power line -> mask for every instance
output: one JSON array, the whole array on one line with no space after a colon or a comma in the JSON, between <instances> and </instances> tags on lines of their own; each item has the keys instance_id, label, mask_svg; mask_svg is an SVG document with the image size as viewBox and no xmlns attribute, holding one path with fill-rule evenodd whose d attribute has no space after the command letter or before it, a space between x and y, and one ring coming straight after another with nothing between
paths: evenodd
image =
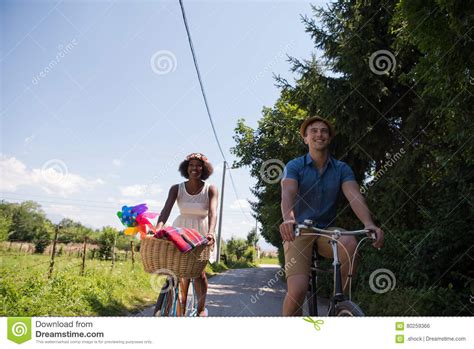
<instances>
[{"instance_id":1,"label":"power line","mask_svg":"<svg viewBox=\"0 0 474 349\"><path fill-rule=\"evenodd\" d=\"M211 114L204 87L199 68L197 61L196 53L195 53L190 31L185 13L184 6L182 0L179 0L180 5L184 23L192 55L200 86L206 109L217 144L225 164L227 164L227 161L221 146L214 124ZM236 197L240 208L245 217L247 217L246 213L244 212L240 202L240 199L237 193L235 183L232 176L231 169L228 165L227 167L231 180L232 185L234 193Z\"/></svg>"},{"instance_id":2,"label":"power line","mask_svg":"<svg viewBox=\"0 0 474 349\"><path fill-rule=\"evenodd\" d=\"M215 128L211 114L206 95L203 84L194 49L191 37L191 34L188 25L182 0L179 0L180 5L183 18L185 26L190 47L192 55L200 86L201 91L203 96L205 105L207 112L211 125L216 141L224 161L226 161L226 159L220 143Z\"/></svg>"}]
</instances>

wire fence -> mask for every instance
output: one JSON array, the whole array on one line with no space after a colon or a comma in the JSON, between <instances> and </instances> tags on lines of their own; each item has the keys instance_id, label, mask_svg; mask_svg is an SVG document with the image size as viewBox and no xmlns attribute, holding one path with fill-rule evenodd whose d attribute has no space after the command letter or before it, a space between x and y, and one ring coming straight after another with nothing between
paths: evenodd
<instances>
[{"instance_id":1,"label":"wire fence","mask_svg":"<svg viewBox=\"0 0 474 349\"><path fill-rule=\"evenodd\" d=\"M101 246L89 242L87 237L85 237L83 243L58 243L56 235L51 244L41 253L35 253L35 244L25 241L6 241L0 242L0 257L5 258L22 258L29 255L32 256L48 255L50 257L47 261L41 262L34 260L34 268L50 265L48 277L51 277L57 267L56 263L67 263L66 268L79 267L79 274L84 275L89 260L105 261L109 261L112 270L117 262L131 262L132 269L134 268L136 260L141 258L137 251L134 240L130 241L130 247L126 250L119 250L114 245L108 254L101 250ZM23 263L17 267L26 267ZM82 260L76 263L76 258ZM57 257L68 257L58 259ZM70 260L74 257L74 262Z\"/></svg>"}]
</instances>

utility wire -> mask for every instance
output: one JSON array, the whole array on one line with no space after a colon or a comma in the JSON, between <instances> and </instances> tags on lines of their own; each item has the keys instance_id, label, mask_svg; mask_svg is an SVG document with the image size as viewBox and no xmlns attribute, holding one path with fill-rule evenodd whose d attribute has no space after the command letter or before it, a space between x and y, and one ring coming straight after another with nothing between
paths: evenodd
<instances>
[{"instance_id":1,"label":"utility wire","mask_svg":"<svg viewBox=\"0 0 474 349\"><path fill-rule=\"evenodd\" d=\"M226 159L220 143L217 134L213 121L210 110L205 91L197 61L196 55L194 49L191 37L191 34L188 25L182 0L179 0L180 5L183 18L185 26L190 47L194 63L198 78L202 94L204 99L205 105L207 112L211 125L216 141L224 161L226 161Z\"/></svg>"},{"instance_id":2,"label":"utility wire","mask_svg":"<svg viewBox=\"0 0 474 349\"><path fill-rule=\"evenodd\" d=\"M195 53L193 44L192 42L190 30L188 25L183 3L182 0L179 0L180 5L184 23L192 55L199 82L205 105L207 112L216 141L221 154L224 161L227 165L227 161L221 146L214 124L211 114L204 87L200 72L197 61L196 53ZM228 168L234 193L237 199L240 208L245 217L247 216L242 207L231 172L229 166L227 166L227 170Z\"/></svg>"}]
</instances>

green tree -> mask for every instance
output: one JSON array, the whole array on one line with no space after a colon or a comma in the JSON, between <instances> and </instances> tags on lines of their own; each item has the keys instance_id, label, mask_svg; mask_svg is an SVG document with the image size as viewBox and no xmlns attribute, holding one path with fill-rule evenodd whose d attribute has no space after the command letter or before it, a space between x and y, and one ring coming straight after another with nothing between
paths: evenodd
<instances>
[{"instance_id":1,"label":"green tree","mask_svg":"<svg viewBox=\"0 0 474 349\"><path fill-rule=\"evenodd\" d=\"M47 221L43 225L43 226L37 228L37 229L34 233L33 242L35 245L35 253L43 253L47 246L51 243L51 239L54 228L53 224L51 222Z\"/></svg>"},{"instance_id":2,"label":"green tree","mask_svg":"<svg viewBox=\"0 0 474 349\"><path fill-rule=\"evenodd\" d=\"M279 204L280 200L280 188L278 180L283 170L282 164L305 151L304 144L301 140L297 131L301 122L307 116L307 112L295 105L285 101L283 95L273 108L264 108L262 117L256 131L245 124L245 120L239 120L234 138L237 144L231 151L239 158L233 165L234 167L249 166L251 175L256 179L256 185L251 189L257 200L250 203L254 214L262 225L261 234L266 241L277 247L282 253L282 242L277 228L281 221L281 216Z\"/></svg>"},{"instance_id":3,"label":"green tree","mask_svg":"<svg viewBox=\"0 0 474 349\"><path fill-rule=\"evenodd\" d=\"M100 246L98 251L100 258L106 259L110 259L112 257L113 247L115 242L117 238L118 233L116 229L112 227L108 226L107 226L102 229L102 231L98 241Z\"/></svg>"},{"instance_id":4,"label":"green tree","mask_svg":"<svg viewBox=\"0 0 474 349\"><path fill-rule=\"evenodd\" d=\"M91 238L96 235L93 229L87 227L80 223L81 222L76 222L68 218L63 218L59 224L61 225L61 233L58 238L58 241L63 243L78 242L83 242L85 237Z\"/></svg>"},{"instance_id":5,"label":"green tree","mask_svg":"<svg viewBox=\"0 0 474 349\"><path fill-rule=\"evenodd\" d=\"M278 225L281 221L279 184L265 178L262 168L267 160L279 160L284 163L307 152L298 135L298 128L304 116L318 114L329 119L335 124L337 133L332 145L332 154L352 166L358 181L364 185L364 192L375 219L386 232L386 243L382 254L370 249L366 252L358 274L359 284L358 297L377 313L399 311L404 314L456 315L466 313L461 306L468 299L473 276L468 258L473 234L473 159L472 86L474 82L472 67L473 3L450 0L403 0L399 1L353 0L338 0L323 8L313 7L314 17L303 16L303 22L317 49L322 51L322 60L314 55L307 60L290 59L292 71L298 75L293 85L277 76L277 82L281 88L281 96L272 108L265 108L255 131L239 119L236 130L234 153L238 158L234 166L249 166L251 174L258 179L253 191L257 199L251 206L262 227L262 234L266 240L279 248L280 261L282 256ZM400 291L375 301L368 280L371 272L382 265L395 273ZM337 219L340 226L351 227L359 224L342 199ZM395 303L411 305L409 309L399 310L404 306L392 307ZM386 65L379 66L381 56Z\"/></svg>"},{"instance_id":6,"label":"green tree","mask_svg":"<svg viewBox=\"0 0 474 349\"><path fill-rule=\"evenodd\" d=\"M33 201L26 201L19 204L11 204L12 220L9 236L9 240L32 241L37 231L41 231L46 223L48 221L44 212L39 204Z\"/></svg>"},{"instance_id":7,"label":"green tree","mask_svg":"<svg viewBox=\"0 0 474 349\"><path fill-rule=\"evenodd\" d=\"M11 205L1 200L0 205L0 241L4 241L8 240L8 237L12 227L12 222L13 222L12 218L13 214L12 210Z\"/></svg>"},{"instance_id":8,"label":"green tree","mask_svg":"<svg viewBox=\"0 0 474 349\"><path fill-rule=\"evenodd\" d=\"M241 261L247 249L247 244L245 240L232 237L227 243L226 246L227 252L229 255L230 260L235 258L237 261Z\"/></svg>"},{"instance_id":9,"label":"green tree","mask_svg":"<svg viewBox=\"0 0 474 349\"><path fill-rule=\"evenodd\" d=\"M248 233L247 238L247 242L248 246L256 247L258 241L260 237L256 230L256 228L252 228L250 232Z\"/></svg>"}]
</instances>

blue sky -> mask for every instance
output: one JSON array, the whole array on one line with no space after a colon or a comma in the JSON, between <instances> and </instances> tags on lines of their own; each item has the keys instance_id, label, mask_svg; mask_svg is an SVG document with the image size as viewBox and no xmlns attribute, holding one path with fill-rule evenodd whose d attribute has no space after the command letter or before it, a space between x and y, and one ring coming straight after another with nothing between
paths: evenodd
<instances>
[{"instance_id":1,"label":"blue sky","mask_svg":"<svg viewBox=\"0 0 474 349\"><path fill-rule=\"evenodd\" d=\"M8 201L36 200L55 223L66 216L95 228L107 225L122 228L114 213L124 204L130 205L147 202L152 211L161 211L170 186L183 180L176 170L186 154L197 151L206 154L215 167L215 174L208 180L220 188L222 172L222 159L208 119L194 68L178 1L2 1L0 11L1 33L1 196ZM264 106L272 106L279 94L272 77L273 72L292 79L286 54L299 58L308 58L315 48L300 19L300 14L311 14L310 3L305 1L272 2L268 1L214 1L200 2L187 0L184 5L216 129L227 160L231 163L234 159L229 150L234 144L233 137L237 119L243 118L254 128ZM226 182L223 223L223 238L244 237L255 224L246 201L253 198L249 189L255 181L245 169L233 170L240 206L228 177ZM179 213L175 206L169 224ZM271 247L261 239L260 244L265 250Z\"/></svg>"}]
</instances>

